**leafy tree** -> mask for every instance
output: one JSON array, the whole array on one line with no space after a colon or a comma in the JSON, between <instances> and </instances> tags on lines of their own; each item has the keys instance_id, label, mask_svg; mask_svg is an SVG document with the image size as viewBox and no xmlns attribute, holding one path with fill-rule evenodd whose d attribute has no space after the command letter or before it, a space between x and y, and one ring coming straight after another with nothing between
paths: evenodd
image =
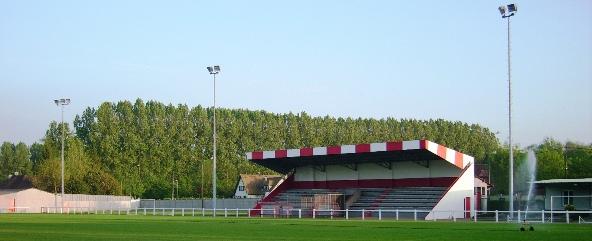
<instances>
[{"instance_id":1,"label":"leafy tree","mask_svg":"<svg viewBox=\"0 0 592 241\"><path fill-rule=\"evenodd\" d=\"M40 189L55 193L61 190L61 160L56 158L52 158L44 161L38 166L36 175L32 178L33 186L34 186Z\"/></svg>"},{"instance_id":2,"label":"leafy tree","mask_svg":"<svg viewBox=\"0 0 592 241\"><path fill-rule=\"evenodd\" d=\"M8 142L4 142L0 147L0 167L1 175L0 180L5 179L11 174L15 171L15 162L16 158L15 151L15 147L13 143Z\"/></svg>"},{"instance_id":3,"label":"leafy tree","mask_svg":"<svg viewBox=\"0 0 592 241\"><path fill-rule=\"evenodd\" d=\"M17 144L15 148L14 171L17 172L22 175L27 175L32 174L32 164L30 158L30 154L28 146L25 143L21 142Z\"/></svg>"},{"instance_id":4,"label":"leafy tree","mask_svg":"<svg viewBox=\"0 0 592 241\"><path fill-rule=\"evenodd\" d=\"M561 178L565 177L565 160L563 154L563 145L559 142L553 139L547 138L538 146L536 150L537 166L537 180L541 180Z\"/></svg>"},{"instance_id":5,"label":"leafy tree","mask_svg":"<svg viewBox=\"0 0 592 241\"><path fill-rule=\"evenodd\" d=\"M568 170L567 169L568 178L584 178L591 177L592 173L592 145L585 145L572 142L567 142L564 151L564 155L566 159Z\"/></svg>"},{"instance_id":6,"label":"leafy tree","mask_svg":"<svg viewBox=\"0 0 592 241\"><path fill-rule=\"evenodd\" d=\"M29 150L30 152L30 160L32 165L32 169L33 171L37 170L37 166L44 160L48 158L46 156L45 154L44 145L36 142L31 145L31 146Z\"/></svg>"}]
</instances>

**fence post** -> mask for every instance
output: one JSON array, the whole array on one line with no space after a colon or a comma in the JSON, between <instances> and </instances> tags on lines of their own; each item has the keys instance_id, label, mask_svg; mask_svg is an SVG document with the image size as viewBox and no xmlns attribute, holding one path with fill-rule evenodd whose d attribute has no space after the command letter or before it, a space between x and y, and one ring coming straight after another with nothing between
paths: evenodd
<instances>
[{"instance_id":1,"label":"fence post","mask_svg":"<svg viewBox=\"0 0 592 241\"><path fill-rule=\"evenodd\" d=\"M396 219L398 222L399 218L399 210L397 209L395 211L396 215Z\"/></svg>"},{"instance_id":2,"label":"fence post","mask_svg":"<svg viewBox=\"0 0 592 241\"><path fill-rule=\"evenodd\" d=\"M569 210L567 210L565 211L566 215L566 223L570 224L568 223L570 223L569 220Z\"/></svg>"},{"instance_id":3,"label":"fence post","mask_svg":"<svg viewBox=\"0 0 592 241\"><path fill-rule=\"evenodd\" d=\"M478 211L476 210L475 209L474 222L477 222Z\"/></svg>"},{"instance_id":4,"label":"fence post","mask_svg":"<svg viewBox=\"0 0 592 241\"><path fill-rule=\"evenodd\" d=\"M205 210L202 206L202 217L205 217Z\"/></svg>"},{"instance_id":5,"label":"fence post","mask_svg":"<svg viewBox=\"0 0 592 241\"><path fill-rule=\"evenodd\" d=\"M236 216L238 219L239 215L239 210L240 209L236 208Z\"/></svg>"},{"instance_id":6,"label":"fence post","mask_svg":"<svg viewBox=\"0 0 592 241\"><path fill-rule=\"evenodd\" d=\"M298 208L299 219L303 218L302 217L301 212L303 210L299 209Z\"/></svg>"},{"instance_id":7,"label":"fence post","mask_svg":"<svg viewBox=\"0 0 592 241\"><path fill-rule=\"evenodd\" d=\"M224 208L224 216L227 217L227 208Z\"/></svg>"},{"instance_id":8,"label":"fence post","mask_svg":"<svg viewBox=\"0 0 592 241\"><path fill-rule=\"evenodd\" d=\"M252 209L248 208L248 216L250 219L251 215L251 210Z\"/></svg>"},{"instance_id":9,"label":"fence post","mask_svg":"<svg viewBox=\"0 0 592 241\"><path fill-rule=\"evenodd\" d=\"M276 210L277 209L273 208L273 218L276 218Z\"/></svg>"},{"instance_id":10,"label":"fence post","mask_svg":"<svg viewBox=\"0 0 592 241\"><path fill-rule=\"evenodd\" d=\"M496 223L499 222L498 211L499 210L495 210L495 217Z\"/></svg>"},{"instance_id":11,"label":"fence post","mask_svg":"<svg viewBox=\"0 0 592 241\"><path fill-rule=\"evenodd\" d=\"M365 220L365 211L366 210L362 209L362 216L361 214L362 220Z\"/></svg>"},{"instance_id":12,"label":"fence post","mask_svg":"<svg viewBox=\"0 0 592 241\"><path fill-rule=\"evenodd\" d=\"M312 214L313 219L317 218L316 217L316 211L314 208Z\"/></svg>"},{"instance_id":13,"label":"fence post","mask_svg":"<svg viewBox=\"0 0 592 241\"><path fill-rule=\"evenodd\" d=\"M171 216L175 216L175 208L170 209L172 210L171 215Z\"/></svg>"},{"instance_id":14,"label":"fence post","mask_svg":"<svg viewBox=\"0 0 592 241\"><path fill-rule=\"evenodd\" d=\"M349 218L349 211L350 210L346 209L346 213L345 217L346 215L346 220L350 219Z\"/></svg>"},{"instance_id":15,"label":"fence post","mask_svg":"<svg viewBox=\"0 0 592 241\"><path fill-rule=\"evenodd\" d=\"M192 215L194 218L195 214L195 208L192 208Z\"/></svg>"},{"instance_id":16,"label":"fence post","mask_svg":"<svg viewBox=\"0 0 592 241\"><path fill-rule=\"evenodd\" d=\"M380 208L378 212L379 218L379 220L382 220L382 215L381 210Z\"/></svg>"},{"instance_id":17,"label":"fence post","mask_svg":"<svg viewBox=\"0 0 592 241\"><path fill-rule=\"evenodd\" d=\"M333 209L331 209L330 212L330 218L333 219Z\"/></svg>"},{"instance_id":18,"label":"fence post","mask_svg":"<svg viewBox=\"0 0 592 241\"><path fill-rule=\"evenodd\" d=\"M184 216L184 208L181 209L182 213L182 216Z\"/></svg>"},{"instance_id":19,"label":"fence post","mask_svg":"<svg viewBox=\"0 0 592 241\"><path fill-rule=\"evenodd\" d=\"M146 208L144 208L144 216L146 216Z\"/></svg>"},{"instance_id":20,"label":"fence post","mask_svg":"<svg viewBox=\"0 0 592 241\"><path fill-rule=\"evenodd\" d=\"M542 210L541 211L541 223L545 223L544 218L545 217L544 213L544 209Z\"/></svg>"},{"instance_id":21,"label":"fence post","mask_svg":"<svg viewBox=\"0 0 592 241\"><path fill-rule=\"evenodd\" d=\"M521 221L521 210L518 210L518 223L522 222Z\"/></svg>"},{"instance_id":22,"label":"fence post","mask_svg":"<svg viewBox=\"0 0 592 241\"><path fill-rule=\"evenodd\" d=\"M162 211L162 216L165 216L165 208L163 208Z\"/></svg>"},{"instance_id":23,"label":"fence post","mask_svg":"<svg viewBox=\"0 0 592 241\"><path fill-rule=\"evenodd\" d=\"M417 209L414 209L414 221L417 221Z\"/></svg>"}]
</instances>

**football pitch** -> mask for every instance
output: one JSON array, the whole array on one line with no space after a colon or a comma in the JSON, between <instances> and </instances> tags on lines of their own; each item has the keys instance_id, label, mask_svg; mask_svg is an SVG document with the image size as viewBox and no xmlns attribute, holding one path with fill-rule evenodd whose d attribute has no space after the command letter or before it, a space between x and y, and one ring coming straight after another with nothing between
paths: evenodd
<instances>
[{"instance_id":1,"label":"football pitch","mask_svg":"<svg viewBox=\"0 0 592 241\"><path fill-rule=\"evenodd\" d=\"M592 240L592 224L534 224L535 231L519 231L520 224L477 222L442 222L424 221L418 222L408 221L348 220L278 219L183 217L119 215L63 215L41 214L12 214L8 215L0 215L0 240L439 240L469 240L473 241L480 240Z\"/></svg>"}]
</instances>

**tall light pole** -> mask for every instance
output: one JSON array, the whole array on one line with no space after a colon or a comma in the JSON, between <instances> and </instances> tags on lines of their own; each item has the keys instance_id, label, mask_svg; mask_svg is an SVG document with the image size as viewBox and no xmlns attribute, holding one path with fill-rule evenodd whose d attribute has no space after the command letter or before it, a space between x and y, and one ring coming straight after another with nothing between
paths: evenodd
<instances>
[{"instance_id":1,"label":"tall light pole","mask_svg":"<svg viewBox=\"0 0 592 241\"><path fill-rule=\"evenodd\" d=\"M212 193L212 205L214 210L217 208L216 207L216 181L217 177L216 172L216 75L220 73L220 66L216 65L214 66L208 66L207 69L209 71L210 75L213 75L213 156L212 179L212 184L213 188ZM214 216L215 214L215 210L214 212Z\"/></svg>"},{"instance_id":2,"label":"tall light pole","mask_svg":"<svg viewBox=\"0 0 592 241\"><path fill-rule=\"evenodd\" d=\"M511 117L512 115L511 106L511 57L510 53L511 49L510 40L510 18L515 15L517 8L515 4L510 4L506 6L501 5L498 9L503 18L507 18L507 39L508 77L508 114L509 136L509 207L510 215L513 216L514 204L514 200L513 193L514 195L513 184L513 159L512 136L512 124Z\"/></svg>"},{"instance_id":3,"label":"tall light pole","mask_svg":"<svg viewBox=\"0 0 592 241\"><path fill-rule=\"evenodd\" d=\"M53 101L56 105L61 107L61 123L62 127L61 146L61 189L62 205L63 207L64 191L64 138L65 134L64 121L64 106L70 104L70 100L71 99L68 98L64 99L57 99Z\"/></svg>"}]
</instances>

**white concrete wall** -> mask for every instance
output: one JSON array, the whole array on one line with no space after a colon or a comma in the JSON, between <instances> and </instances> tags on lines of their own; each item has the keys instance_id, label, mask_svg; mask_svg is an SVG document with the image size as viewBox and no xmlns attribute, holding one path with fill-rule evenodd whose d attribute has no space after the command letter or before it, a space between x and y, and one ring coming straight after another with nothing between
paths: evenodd
<instances>
[{"instance_id":1,"label":"white concrete wall","mask_svg":"<svg viewBox=\"0 0 592 241\"><path fill-rule=\"evenodd\" d=\"M358 180L358 173L349 168L341 165L330 165L326 167L327 179L328 180Z\"/></svg>"},{"instance_id":2,"label":"white concrete wall","mask_svg":"<svg viewBox=\"0 0 592 241\"><path fill-rule=\"evenodd\" d=\"M107 210L111 209L115 210L120 209L124 210L137 207L139 203L130 197L126 196L98 195L70 194L66 194L62 203L62 198L58 195L57 195L33 188L30 189L18 190L0 195L0 209L8 209L16 207L28 207L27 212L36 213L42 212L42 207L50 207L52 212L56 206L61 207L63 202L64 212L68 209L76 209Z\"/></svg>"},{"instance_id":3,"label":"white concrete wall","mask_svg":"<svg viewBox=\"0 0 592 241\"><path fill-rule=\"evenodd\" d=\"M191 208L202 209L202 199L182 200L162 200L142 199L140 202L139 208L146 208L150 213L152 208ZM237 208L244 209L253 208L260 199L261 198L250 198L230 199L218 198L216 201L216 208L219 209L226 209L224 208L233 209ZM212 199L203 199L203 208L210 209L212 208ZM198 210L195 210L196 214L197 214ZM184 212L188 212L187 210Z\"/></svg>"},{"instance_id":4,"label":"white concrete wall","mask_svg":"<svg viewBox=\"0 0 592 241\"><path fill-rule=\"evenodd\" d=\"M313 167L311 166L303 166L305 167L300 167L296 168L294 176L294 180L297 181L312 181L314 180L313 171Z\"/></svg>"},{"instance_id":5,"label":"white concrete wall","mask_svg":"<svg viewBox=\"0 0 592 241\"><path fill-rule=\"evenodd\" d=\"M316 181L326 181L327 179L327 173L325 170L324 172L317 169L313 168L313 180Z\"/></svg>"},{"instance_id":6,"label":"white concrete wall","mask_svg":"<svg viewBox=\"0 0 592 241\"><path fill-rule=\"evenodd\" d=\"M350 180L373 179L391 179L414 178L449 177L453 177L458 176L461 170L449 162L440 160L429 161L429 169L415 162L393 162L391 170L373 163L366 163L358 164L357 171L351 169L342 165L327 165L325 173L315 169L311 166L300 167L296 168L295 177L295 181L317 181Z\"/></svg>"},{"instance_id":7,"label":"white concrete wall","mask_svg":"<svg viewBox=\"0 0 592 241\"><path fill-rule=\"evenodd\" d=\"M430 173L429 169L414 162L394 162L393 165L393 179L412 178L423 178L430 177L429 174ZM454 168L453 166L450 167Z\"/></svg>"},{"instance_id":8,"label":"white concrete wall","mask_svg":"<svg viewBox=\"0 0 592 241\"><path fill-rule=\"evenodd\" d=\"M432 177L451 177L458 176L462 170L457 168L457 167L452 165L451 163L444 161L432 160L434 161L430 161L430 172L429 176Z\"/></svg>"},{"instance_id":9,"label":"white concrete wall","mask_svg":"<svg viewBox=\"0 0 592 241\"><path fill-rule=\"evenodd\" d=\"M458 212L450 213L450 211L462 211L465 207L465 197L471 197L471 216L474 212L475 207L474 192L474 165L471 164L468 168L436 205L432 211L426 216L425 220L440 219L448 219L452 217L457 218L464 218L465 214L462 212Z\"/></svg>"}]
</instances>

